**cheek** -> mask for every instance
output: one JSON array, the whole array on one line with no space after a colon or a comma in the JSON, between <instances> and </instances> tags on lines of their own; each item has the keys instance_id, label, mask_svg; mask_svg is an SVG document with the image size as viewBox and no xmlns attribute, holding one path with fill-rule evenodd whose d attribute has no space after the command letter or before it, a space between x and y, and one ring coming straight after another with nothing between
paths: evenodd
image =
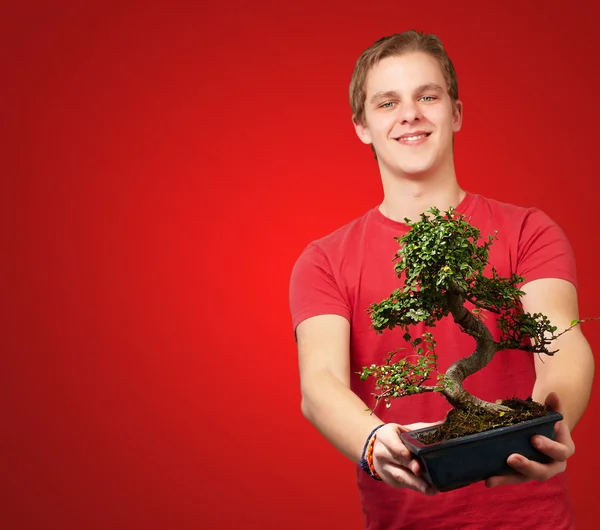
<instances>
[{"instance_id":1,"label":"cheek","mask_svg":"<svg viewBox=\"0 0 600 530\"><path fill-rule=\"evenodd\" d=\"M445 128L452 127L453 115L446 110L439 107L433 107L428 110L430 111L424 113L425 119L430 122L437 125L438 128Z\"/></svg>"},{"instance_id":2,"label":"cheek","mask_svg":"<svg viewBox=\"0 0 600 530\"><path fill-rule=\"evenodd\" d=\"M372 129L378 136L383 137L387 137L392 135L394 128L398 122L397 116L392 112L388 112L390 113L381 114L378 118L374 123Z\"/></svg>"}]
</instances>

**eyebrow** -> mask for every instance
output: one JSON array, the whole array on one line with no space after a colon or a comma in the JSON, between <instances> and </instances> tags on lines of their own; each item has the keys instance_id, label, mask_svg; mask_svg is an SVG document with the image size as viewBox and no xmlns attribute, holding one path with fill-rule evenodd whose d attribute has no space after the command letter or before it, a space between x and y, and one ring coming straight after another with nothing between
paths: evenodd
<instances>
[{"instance_id":1,"label":"eyebrow","mask_svg":"<svg viewBox=\"0 0 600 530\"><path fill-rule=\"evenodd\" d=\"M383 99L390 97L398 97L398 92L391 90L389 91L381 91L374 94L370 100L371 104L378 100ZM423 92L428 91L443 92L443 88L439 85L435 83L427 83L416 88L414 92Z\"/></svg>"}]
</instances>

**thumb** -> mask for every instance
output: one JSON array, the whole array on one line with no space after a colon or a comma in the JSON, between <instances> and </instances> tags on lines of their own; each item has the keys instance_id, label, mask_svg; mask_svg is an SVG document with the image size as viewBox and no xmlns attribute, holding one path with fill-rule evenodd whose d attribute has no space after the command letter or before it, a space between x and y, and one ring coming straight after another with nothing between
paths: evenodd
<instances>
[{"instance_id":1,"label":"thumb","mask_svg":"<svg viewBox=\"0 0 600 530\"><path fill-rule=\"evenodd\" d=\"M430 423L424 422L418 422L410 424L405 425L401 425L402 432L409 432L415 430L424 428L431 427L443 424L445 422L443 420L439 421Z\"/></svg>"},{"instance_id":2,"label":"thumb","mask_svg":"<svg viewBox=\"0 0 600 530\"><path fill-rule=\"evenodd\" d=\"M550 392L546 398L545 403L545 404L549 409L557 412L561 412L561 403L559 399L557 394L555 392Z\"/></svg>"}]
</instances>

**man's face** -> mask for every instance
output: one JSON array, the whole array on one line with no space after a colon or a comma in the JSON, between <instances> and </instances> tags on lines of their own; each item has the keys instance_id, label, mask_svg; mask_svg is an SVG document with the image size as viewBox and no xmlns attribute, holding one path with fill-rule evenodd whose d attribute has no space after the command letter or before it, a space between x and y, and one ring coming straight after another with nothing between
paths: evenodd
<instances>
[{"instance_id":1,"label":"man's face","mask_svg":"<svg viewBox=\"0 0 600 530\"><path fill-rule=\"evenodd\" d=\"M364 124L355 124L357 134L364 143L374 145L380 166L388 173L415 176L441 167L452 159L452 145L453 133L460 130L462 118L462 105L460 101L453 107L446 82L440 66L436 59L425 53L410 53L397 57L387 57L374 66L367 77Z\"/></svg>"}]
</instances>

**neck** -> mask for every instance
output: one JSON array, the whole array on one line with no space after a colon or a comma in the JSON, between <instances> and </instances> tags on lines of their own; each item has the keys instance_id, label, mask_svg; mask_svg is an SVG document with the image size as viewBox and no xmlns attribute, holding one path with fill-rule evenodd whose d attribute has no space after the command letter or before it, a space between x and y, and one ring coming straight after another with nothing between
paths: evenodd
<instances>
[{"instance_id":1,"label":"neck","mask_svg":"<svg viewBox=\"0 0 600 530\"><path fill-rule=\"evenodd\" d=\"M407 218L413 221L418 220L421 214L431 207L436 207L442 211L446 211L450 207L456 207L464 198L466 193L458 184L453 167L451 170L430 175L420 175L415 177L382 175L384 199L379 208L383 215L395 221L402 222Z\"/></svg>"}]
</instances>

